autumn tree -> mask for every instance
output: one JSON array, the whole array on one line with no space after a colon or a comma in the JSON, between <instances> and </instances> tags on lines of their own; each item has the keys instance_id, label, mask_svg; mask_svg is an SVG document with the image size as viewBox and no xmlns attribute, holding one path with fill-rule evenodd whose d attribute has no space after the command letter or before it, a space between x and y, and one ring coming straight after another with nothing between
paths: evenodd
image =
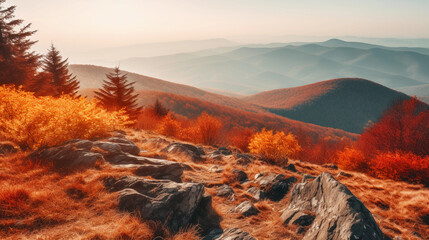
<instances>
[{"instance_id":1,"label":"autumn tree","mask_svg":"<svg viewBox=\"0 0 429 240\"><path fill-rule=\"evenodd\" d=\"M0 0L0 84L13 84L17 86L25 84L28 80L33 78L38 70L40 56L30 49L37 42L30 39L30 38L36 31L30 30L31 24L24 24L24 21L20 19L16 19L14 13L16 9L16 6L5 7L5 0Z\"/></svg>"},{"instance_id":2,"label":"autumn tree","mask_svg":"<svg viewBox=\"0 0 429 240\"><path fill-rule=\"evenodd\" d=\"M398 150L405 152L410 152L420 156L425 156L429 155L429 106L415 98L410 99L397 102L383 114L379 121L375 123L364 131L361 136L358 143L360 148L367 154L379 152L394 152Z\"/></svg>"},{"instance_id":3,"label":"autumn tree","mask_svg":"<svg viewBox=\"0 0 429 240\"><path fill-rule=\"evenodd\" d=\"M68 59L63 59L59 51L55 48L53 44L52 44L46 55L42 61L42 68L45 72L49 74L51 79L50 84L53 85L56 91L53 95L57 95L57 96L66 94L73 97L77 97L79 88L79 82L76 77L69 73L68 66Z\"/></svg>"},{"instance_id":4,"label":"autumn tree","mask_svg":"<svg viewBox=\"0 0 429 240\"><path fill-rule=\"evenodd\" d=\"M115 111L123 109L128 113L131 118L135 119L139 113L143 108L138 106L137 101L138 94L134 94L135 91L133 86L134 82L129 82L127 78L127 74L123 74L117 66L113 72L106 74L107 80L104 80L102 88L95 92L95 98L99 100L104 107L109 110Z\"/></svg>"}]
</instances>

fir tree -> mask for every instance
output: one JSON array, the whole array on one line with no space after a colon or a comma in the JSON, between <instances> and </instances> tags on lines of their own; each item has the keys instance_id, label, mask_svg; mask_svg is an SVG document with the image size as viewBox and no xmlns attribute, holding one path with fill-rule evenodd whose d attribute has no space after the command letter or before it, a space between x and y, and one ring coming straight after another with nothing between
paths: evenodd
<instances>
[{"instance_id":1,"label":"fir tree","mask_svg":"<svg viewBox=\"0 0 429 240\"><path fill-rule=\"evenodd\" d=\"M113 72L106 74L107 80L104 80L102 88L95 92L95 98L101 101L102 104L106 109L115 111L123 109L127 112L132 119L135 119L140 112L142 108L138 106L137 101L138 94L134 94L134 88L133 86L134 82L129 82L127 79L127 74L123 74L117 66Z\"/></svg>"},{"instance_id":2,"label":"fir tree","mask_svg":"<svg viewBox=\"0 0 429 240\"><path fill-rule=\"evenodd\" d=\"M42 68L46 73L50 74L51 80L50 84L55 87L56 91L56 95L60 95L67 94L73 97L77 97L79 88L79 82L76 77L69 73L68 66L68 59L63 59L58 50L52 44L51 47L48 51L47 55L44 58L42 62L43 64Z\"/></svg>"},{"instance_id":3,"label":"fir tree","mask_svg":"<svg viewBox=\"0 0 429 240\"><path fill-rule=\"evenodd\" d=\"M36 42L29 39L36 31L30 30L31 24L23 25L24 21L20 19L16 19L14 13L16 9L16 6L5 7L4 4L6 0L0 0L0 84L15 84L16 86L23 85L29 80L33 78L37 72L40 56L31 50L31 48Z\"/></svg>"}]
</instances>

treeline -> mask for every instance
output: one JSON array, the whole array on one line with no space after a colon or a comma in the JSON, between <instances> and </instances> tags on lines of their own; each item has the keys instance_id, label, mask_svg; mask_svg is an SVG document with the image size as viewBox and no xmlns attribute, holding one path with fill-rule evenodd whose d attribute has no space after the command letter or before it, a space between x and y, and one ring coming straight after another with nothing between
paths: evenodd
<instances>
[{"instance_id":1,"label":"treeline","mask_svg":"<svg viewBox=\"0 0 429 240\"><path fill-rule=\"evenodd\" d=\"M75 98L79 98L79 80L69 72L68 65L68 59L62 57L58 49L52 44L45 55L38 54L31 49L37 42L31 38L37 32L31 29L31 23L25 24L23 20L15 17L16 6L5 6L6 0L0 0L0 85L9 85L29 92L33 92L35 96L46 96L59 97L65 95ZM134 93L133 83L128 81L126 75L121 73L118 67L113 72L106 74L107 80L104 80L103 87L96 92L100 104L109 110L115 111L123 109L129 114L131 118L135 118L141 109L137 103L137 94Z\"/></svg>"}]
</instances>

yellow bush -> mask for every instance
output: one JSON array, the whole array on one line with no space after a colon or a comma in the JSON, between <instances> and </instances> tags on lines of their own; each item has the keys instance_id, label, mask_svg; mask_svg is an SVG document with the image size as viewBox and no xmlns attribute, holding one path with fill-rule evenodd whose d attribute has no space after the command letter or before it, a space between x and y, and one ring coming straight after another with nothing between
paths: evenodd
<instances>
[{"instance_id":1,"label":"yellow bush","mask_svg":"<svg viewBox=\"0 0 429 240\"><path fill-rule=\"evenodd\" d=\"M275 133L271 130L264 129L260 132L255 134L251 139L249 145L249 149L251 153L257 154L266 160L273 163L278 164L283 164L287 163L287 157L301 150L301 148L295 136L290 133L286 134L282 131Z\"/></svg>"},{"instance_id":2,"label":"yellow bush","mask_svg":"<svg viewBox=\"0 0 429 240\"><path fill-rule=\"evenodd\" d=\"M59 98L47 97L36 97L31 93L9 87L0 86L0 139L4 139L9 140L23 147L27 147L31 149L46 145L51 146L59 144L69 139L80 138L86 139L104 136L109 132L122 127L131 123L126 115L122 111L118 112L109 112L97 106L97 101L89 101L83 98L75 99L68 96L63 96Z\"/></svg>"}]
</instances>

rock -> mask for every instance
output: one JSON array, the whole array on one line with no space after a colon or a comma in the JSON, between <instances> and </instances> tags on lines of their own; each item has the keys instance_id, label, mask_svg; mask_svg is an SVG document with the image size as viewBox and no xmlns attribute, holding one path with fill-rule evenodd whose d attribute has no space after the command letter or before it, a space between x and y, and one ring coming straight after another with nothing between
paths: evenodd
<instances>
[{"instance_id":1,"label":"rock","mask_svg":"<svg viewBox=\"0 0 429 240\"><path fill-rule=\"evenodd\" d=\"M338 170L338 168L335 164L331 163L329 163L324 165L323 166L323 167L332 169L337 170Z\"/></svg>"},{"instance_id":2,"label":"rock","mask_svg":"<svg viewBox=\"0 0 429 240\"><path fill-rule=\"evenodd\" d=\"M18 152L19 148L13 143L9 141L1 141L0 144L0 155L4 155Z\"/></svg>"},{"instance_id":3,"label":"rock","mask_svg":"<svg viewBox=\"0 0 429 240\"><path fill-rule=\"evenodd\" d=\"M218 233L219 236L222 232L222 229L220 224L221 218L217 213L212 207L212 197L206 193L202 198L197 208L192 217L190 224L197 225L201 231L200 233L202 236L206 236L210 234Z\"/></svg>"},{"instance_id":4,"label":"rock","mask_svg":"<svg viewBox=\"0 0 429 240\"><path fill-rule=\"evenodd\" d=\"M135 143L131 141L124 138L112 137L105 140L107 142L115 143L119 145L122 151L133 155L138 155L140 152L141 151L139 147L134 144Z\"/></svg>"},{"instance_id":5,"label":"rock","mask_svg":"<svg viewBox=\"0 0 429 240\"><path fill-rule=\"evenodd\" d=\"M222 147L218 148L218 150L214 151L214 154L217 154L227 156L232 155L232 151L231 150L226 148L227 147Z\"/></svg>"},{"instance_id":6,"label":"rock","mask_svg":"<svg viewBox=\"0 0 429 240\"><path fill-rule=\"evenodd\" d=\"M338 173L336 176L337 178L342 177L344 177L348 178L353 176L353 175L348 173L342 172Z\"/></svg>"},{"instance_id":7,"label":"rock","mask_svg":"<svg viewBox=\"0 0 429 240\"><path fill-rule=\"evenodd\" d=\"M33 160L39 161L46 164L52 164L54 168L61 169L75 169L86 168L95 166L97 161L104 161L103 156L99 153L90 152L90 148L92 147L92 142L85 140L81 140L77 139L75 140L69 141L64 144L57 147L43 147L38 149L29 155L27 158Z\"/></svg>"},{"instance_id":8,"label":"rock","mask_svg":"<svg viewBox=\"0 0 429 240\"><path fill-rule=\"evenodd\" d=\"M289 206L283 213L281 218L286 223L290 222L293 218L300 219L294 216L305 216L305 214L314 213L315 217L311 226L304 235L303 239L366 239L370 240L375 239L383 239L384 235L379 228L369 210L363 205L361 201L354 196L347 187L340 183L328 173L323 173L311 182L297 183L293 189ZM307 215L306 220L311 219Z\"/></svg>"},{"instance_id":9,"label":"rock","mask_svg":"<svg viewBox=\"0 0 429 240\"><path fill-rule=\"evenodd\" d=\"M212 215L214 211L206 205L212 201L204 196L204 185L197 183L178 183L167 180L151 180L136 178L138 177L127 176L119 179L109 178L105 179L105 185L108 190L118 192L119 210L134 213L144 220L160 221L166 228L170 229L173 233L177 232L180 228L189 226L191 224L196 224L197 221L209 223L209 228L220 226L218 221L214 224L210 222L213 221ZM206 232L212 229L201 229ZM211 217L212 219L207 219L205 216Z\"/></svg>"},{"instance_id":10,"label":"rock","mask_svg":"<svg viewBox=\"0 0 429 240\"><path fill-rule=\"evenodd\" d=\"M287 178L282 174L262 174L258 176L255 177L257 177L255 181L259 186L260 190L263 191L265 196L269 199L273 201L280 201L286 194L289 190L293 183L297 181L297 179L293 177Z\"/></svg>"},{"instance_id":11,"label":"rock","mask_svg":"<svg viewBox=\"0 0 429 240\"><path fill-rule=\"evenodd\" d=\"M287 166L283 167L283 169L293 172L297 172L296 168L294 164L290 164Z\"/></svg>"},{"instance_id":12,"label":"rock","mask_svg":"<svg viewBox=\"0 0 429 240\"><path fill-rule=\"evenodd\" d=\"M212 153L208 155L205 157L213 160L217 160L219 161L223 159L223 155L219 154Z\"/></svg>"},{"instance_id":13,"label":"rock","mask_svg":"<svg viewBox=\"0 0 429 240\"><path fill-rule=\"evenodd\" d=\"M247 192L252 195L252 196L255 200L260 201L264 199L265 197L265 196L264 192L263 192L257 188L256 187L252 187L248 189Z\"/></svg>"},{"instance_id":14,"label":"rock","mask_svg":"<svg viewBox=\"0 0 429 240\"><path fill-rule=\"evenodd\" d=\"M308 212L310 211L305 212L287 211L289 212L285 212L285 214L282 214L282 220L284 220L284 224L292 224L302 226L308 226L312 224L315 218L315 214L312 212Z\"/></svg>"},{"instance_id":15,"label":"rock","mask_svg":"<svg viewBox=\"0 0 429 240\"><path fill-rule=\"evenodd\" d=\"M216 240L256 240L252 235L247 232L242 231L241 229L235 228L226 228L223 233L219 238L216 238Z\"/></svg>"},{"instance_id":16,"label":"rock","mask_svg":"<svg viewBox=\"0 0 429 240\"><path fill-rule=\"evenodd\" d=\"M304 174L302 180L303 183L308 181L309 179L313 179L317 178L308 174Z\"/></svg>"},{"instance_id":17,"label":"rock","mask_svg":"<svg viewBox=\"0 0 429 240\"><path fill-rule=\"evenodd\" d=\"M163 160L159 160L159 164L145 164L139 167L135 170L135 174L139 176L150 176L156 179L168 179L177 182L181 182L181 177L183 173L184 169L181 164L175 162Z\"/></svg>"},{"instance_id":18,"label":"rock","mask_svg":"<svg viewBox=\"0 0 429 240\"><path fill-rule=\"evenodd\" d=\"M222 185L218 187L217 187L216 191L216 195L222 197L229 197L234 195L234 190L229 186L225 184L223 185Z\"/></svg>"},{"instance_id":19,"label":"rock","mask_svg":"<svg viewBox=\"0 0 429 240\"><path fill-rule=\"evenodd\" d=\"M237 164L244 165L248 165L251 161L252 159L253 161L254 157L248 154L236 154L235 157Z\"/></svg>"},{"instance_id":20,"label":"rock","mask_svg":"<svg viewBox=\"0 0 429 240\"><path fill-rule=\"evenodd\" d=\"M250 201L244 201L232 209L231 208L231 212L238 213L246 217L254 215L256 215L260 212L259 211Z\"/></svg>"},{"instance_id":21,"label":"rock","mask_svg":"<svg viewBox=\"0 0 429 240\"><path fill-rule=\"evenodd\" d=\"M235 180L236 180L241 183L245 182L249 180L247 175L244 171L237 169L233 169L232 172L233 175Z\"/></svg>"},{"instance_id":22,"label":"rock","mask_svg":"<svg viewBox=\"0 0 429 240\"><path fill-rule=\"evenodd\" d=\"M180 143L176 142L170 144L166 147L161 150L161 152L164 152L170 154L174 154L180 156L185 156L189 158L193 161L199 161L203 160L202 155L206 155L203 149L190 144Z\"/></svg>"}]
</instances>

